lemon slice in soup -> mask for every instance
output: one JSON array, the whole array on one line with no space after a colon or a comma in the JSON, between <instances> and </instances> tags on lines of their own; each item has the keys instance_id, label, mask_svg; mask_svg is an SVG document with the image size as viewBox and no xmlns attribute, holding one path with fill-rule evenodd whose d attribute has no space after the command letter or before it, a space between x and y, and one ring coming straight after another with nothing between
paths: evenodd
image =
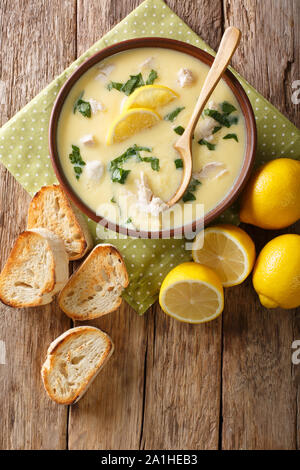
<instances>
[{"instance_id":1,"label":"lemon slice in soup","mask_svg":"<svg viewBox=\"0 0 300 470\"><path fill-rule=\"evenodd\" d=\"M156 109L166 105L179 96L176 92L169 88L165 86L161 85L147 85L138 88L132 93L126 101L124 107L124 111L133 108L147 108Z\"/></svg>"},{"instance_id":2,"label":"lemon slice in soup","mask_svg":"<svg viewBox=\"0 0 300 470\"><path fill-rule=\"evenodd\" d=\"M126 111L121 114L112 124L109 130L107 140L107 144L110 145L114 143L118 143L123 141L142 130L149 128L153 126L158 123L161 119L160 115L151 109L141 108L134 108Z\"/></svg>"}]
</instances>

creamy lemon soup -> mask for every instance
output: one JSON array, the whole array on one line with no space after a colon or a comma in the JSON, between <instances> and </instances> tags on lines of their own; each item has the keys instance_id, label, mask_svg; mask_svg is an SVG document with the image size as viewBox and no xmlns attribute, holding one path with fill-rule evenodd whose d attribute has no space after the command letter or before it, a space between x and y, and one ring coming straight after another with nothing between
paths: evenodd
<instances>
[{"instance_id":1,"label":"creamy lemon soup","mask_svg":"<svg viewBox=\"0 0 300 470\"><path fill-rule=\"evenodd\" d=\"M209 68L198 60L186 54L175 51L157 48L140 48L117 54L91 68L76 82L64 103L58 125L57 146L63 170L68 180L81 200L99 215L129 228L138 230L167 228L181 226L183 222L182 207L189 207L185 214L184 223L189 222L196 217L196 204L203 204L205 214L218 204L226 195L240 172L243 160L246 140L244 119L238 103L230 89L222 79L218 85L204 111L195 130L192 147L193 163L193 173L191 183L182 200L170 211L165 203L169 200L179 186L182 175L182 161L173 146L187 125Z\"/></svg>"}]
</instances>

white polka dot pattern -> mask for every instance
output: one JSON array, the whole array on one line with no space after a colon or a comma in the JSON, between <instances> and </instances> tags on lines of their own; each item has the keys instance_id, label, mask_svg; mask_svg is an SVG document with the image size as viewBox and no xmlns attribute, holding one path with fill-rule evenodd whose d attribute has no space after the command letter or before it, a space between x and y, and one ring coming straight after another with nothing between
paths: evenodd
<instances>
[{"instance_id":1,"label":"white polka dot pattern","mask_svg":"<svg viewBox=\"0 0 300 470\"><path fill-rule=\"evenodd\" d=\"M197 35L160 0L146 0L135 10L87 51L6 124L0 129L0 160L30 194L34 194L41 186L52 183L56 181L54 173L49 162L48 140L47 133L50 114L59 89L74 69L88 57L102 48L123 40L143 36L161 36L182 40L201 48L210 53L215 54ZM161 282L169 270L177 264L190 259L190 252L185 251L182 240L135 240L127 238L117 239L112 232L103 233L103 237L108 238L120 249L127 265L130 277L130 284L124 295L126 299L139 314L143 314L156 300ZM254 109L258 133L257 164L282 156L300 159L300 132L281 114L239 75L231 69L246 91ZM234 205L220 216L220 220L233 223L238 223L237 207ZM95 223L88 220L92 232L97 242Z\"/></svg>"}]
</instances>

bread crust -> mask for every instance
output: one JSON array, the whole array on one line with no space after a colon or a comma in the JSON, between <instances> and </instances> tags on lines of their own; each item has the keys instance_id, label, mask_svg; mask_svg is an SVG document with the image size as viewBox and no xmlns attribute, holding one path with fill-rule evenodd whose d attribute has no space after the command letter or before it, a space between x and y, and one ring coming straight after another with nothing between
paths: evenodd
<instances>
[{"instance_id":1,"label":"bread crust","mask_svg":"<svg viewBox=\"0 0 300 470\"><path fill-rule=\"evenodd\" d=\"M49 397L58 404L69 405L76 403L85 393L107 361L113 353L114 349L114 345L109 335L97 328L89 326L80 326L68 330L54 340L49 346L47 352L46 359L41 369L41 375L44 387ZM59 398L52 393L52 390L48 380L49 373L51 372L51 368L55 367L55 354L58 353L59 349L62 345L70 340L71 338L88 331L93 331L101 335L103 339L104 337L107 345L105 352L101 356L101 360L95 369L94 367L82 383L72 398L68 399Z\"/></svg>"},{"instance_id":2,"label":"bread crust","mask_svg":"<svg viewBox=\"0 0 300 470\"><path fill-rule=\"evenodd\" d=\"M67 294L76 284L77 279L84 271L90 262L92 262L93 258L97 259L100 253L102 257L108 256L112 253L119 258L121 266L122 273L124 277L123 289L127 287L129 283L128 275L125 263L123 258L118 249L114 246L110 244L100 244L96 245L89 255L81 265L76 272L72 274L67 283L60 293L58 299L60 308L64 311L65 314L74 320L85 321L94 319L106 314L110 313L118 309L122 302L122 298L120 295L118 303L115 303L111 309L106 310L101 314L97 313L88 315L83 317L75 312L67 308L64 303L64 299ZM99 262L99 268L101 268L101 264ZM114 270L111 266L110 271ZM92 286L91 289L92 292Z\"/></svg>"},{"instance_id":3,"label":"bread crust","mask_svg":"<svg viewBox=\"0 0 300 470\"><path fill-rule=\"evenodd\" d=\"M47 304L51 302L53 297L57 292L57 269L60 269L57 265L58 263L63 264L62 271L60 270L59 280L63 284L67 281L68 275L68 269L64 264L68 263L67 256L65 260L60 256L65 252L63 244L58 237L47 230L44 229L40 230L39 229L30 231L28 230L21 233L15 242L13 247L0 275L0 300L7 305L16 308L22 308L33 307ZM51 261L49 269L49 277L38 297L33 301L26 301L26 297L21 303L19 300L10 298L5 292L5 286L9 277L11 272L16 268L20 261L20 257L24 251L29 255L34 238L41 238L45 242L46 250L51 256ZM52 238L53 235L54 242L60 247L59 257L55 252L55 247Z\"/></svg>"},{"instance_id":4,"label":"bread crust","mask_svg":"<svg viewBox=\"0 0 300 470\"><path fill-rule=\"evenodd\" d=\"M45 197L47 193L52 192L59 198L60 206L66 215L68 220L71 220L74 226L74 231L80 233L80 237L75 240L79 244L80 248L76 255L73 251L72 255L66 247L67 251L70 260L76 260L81 258L93 247L93 241L88 229L86 222L81 214L73 204L68 199L60 185L56 184L47 186L43 186L32 198L28 211L28 218L27 227L28 229L40 227L48 229L55 232L59 236L63 238L59 228L62 222L58 220L51 224L51 226L47 225L47 222L36 222L37 215L46 212L45 207ZM55 225L57 225L57 230L55 226Z\"/></svg>"}]
</instances>

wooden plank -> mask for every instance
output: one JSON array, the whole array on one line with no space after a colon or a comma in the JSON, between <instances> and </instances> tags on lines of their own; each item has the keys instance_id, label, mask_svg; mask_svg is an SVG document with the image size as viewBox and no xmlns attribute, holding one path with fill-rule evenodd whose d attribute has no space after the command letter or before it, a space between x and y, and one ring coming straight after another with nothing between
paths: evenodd
<instances>
[{"instance_id":1,"label":"wooden plank","mask_svg":"<svg viewBox=\"0 0 300 470\"><path fill-rule=\"evenodd\" d=\"M128 0L124 1L106 0L97 1L77 0L77 44L78 56L84 52L93 44L117 24L144 0Z\"/></svg>"},{"instance_id":2,"label":"wooden plank","mask_svg":"<svg viewBox=\"0 0 300 470\"><path fill-rule=\"evenodd\" d=\"M299 338L300 324L299 311L269 310L262 308L249 280L240 287L229 289L226 293L226 308L223 316L224 326L223 364L222 447L226 449L296 449L299 437L299 371L291 363L291 345L293 340ZM276 2L269 0L263 2L244 0L243 4L236 0L226 0L224 4L225 20L226 25L233 24L241 29L244 38L234 57L234 64L241 73L276 106L293 121L299 124L299 110L291 102L291 82L299 77L299 60L296 56L296 44L299 40L299 2L282 0ZM268 240L286 231L270 232L244 226L256 242L258 252ZM299 233L300 224L287 230Z\"/></svg>"},{"instance_id":3,"label":"wooden plank","mask_svg":"<svg viewBox=\"0 0 300 470\"><path fill-rule=\"evenodd\" d=\"M69 327L70 322L59 310L55 303L42 308L28 309L12 309L1 304L0 340L5 342L6 350L6 365L0 365L0 386L2 398L0 404L0 417L1 426L0 449L62 449L66 447L67 408L59 407L48 400L41 383L40 374L40 366L44 360L47 347L52 340ZM0 5L1 55L0 78L5 84L5 103L0 108L0 117L2 125L32 98L74 59L75 48L73 39L75 7L74 1L64 1L64 15L56 15L61 6L60 0L47 0L43 2L24 0L9 1L3 0ZM30 198L27 194L2 165L0 171L0 250L2 267L17 236L26 226L26 213Z\"/></svg>"},{"instance_id":4,"label":"wooden plank","mask_svg":"<svg viewBox=\"0 0 300 470\"><path fill-rule=\"evenodd\" d=\"M110 335L115 345L115 352L104 370L99 375L91 388L79 403L71 407L69 419L69 449L139 449L143 412L143 395L145 358L148 317L139 317L125 302L119 310L101 319L90 323L102 329ZM82 53L140 3L139 1L116 2L112 1L91 2L86 0L79 0L77 8L78 25L77 30L77 44L78 55Z\"/></svg>"},{"instance_id":5,"label":"wooden plank","mask_svg":"<svg viewBox=\"0 0 300 470\"><path fill-rule=\"evenodd\" d=\"M234 25L240 28L242 32L242 39L238 49L232 60L233 65L241 74L245 78L275 106L293 122L299 126L300 116L300 107L292 103L292 82L299 79L300 58L298 53L300 45L299 31L300 27L300 4L298 0L266 0L262 2L258 0L224 0L225 26Z\"/></svg>"},{"instance_id":6,"label":"wooden plank","mask_svg":"<svg viewBox=\"0 0 300 470\"><path fill-rule=\"evenodd\" d=\"M221 327L222 323L220 319L206 325L194 326L183 324L167 317L157 304L153 309L155 316L148 333L147 348L147 356L145 384L145 402L141 448L150 449L218 449L219 431L219 423L221 363ZM215 49L219 43L222 32L222 13L221 2L200 1L178 2L174 0L166 3L196 32Z\"/></svg>"},{"instance_id":7,"label":"wooden plank","mask_svg":"<svg viewBox=\"0 0 300 470\"><path fill-rule=\"evenodd\" d=\"M157 305L152 309L155 314L154 323L148 332L146 374L145 379L145 400L144 419L142 432L141 449L217 449L219 436L220 381L221 371L221 318L205 325L189 325L178 322L165 315Z\"/></svg>"},{"instance_id":8,"label":"wooden plank","mask_svg":"<svg viewBox=\"0 0 300 470\"><path fill-rule=\"evenodd\" d=\"M106 332L110 333L116 344L114 360L108 365L104 375L99 376L95 385L81 402L70 410L69 445L70 449L97 448L182 448L218 448L220 385L220 365L221 321L205 327L193 328L168 319L156 305L144 318L137 317L127 305L117 314L113 314L97 322ZM122 6L112 1L106 1L95 5L90 2L79 0L78 5L78 53L81 53L111 27L133 9L139 2L122 2ZM192 1L189 9L174 2L167 2L177 13L216 47L220 38L212 35L212 22L219 27L221 23L222 10L220 1L219 9L210 5L208 1ZM129 394L125 386L120 404L120 394L128 376L131 384L134 370L134 385ZM99 388L101 399L96 400L94 396L99 396ZM212 398L209 392L211 388L214 392ZM191 11L197 11L196 15L191 15ZM90 26L83 28L83 22ZM179 385L173 390L174 383ZM134 351L138 351L138 355L134 356ZM120 328L120 321L125 325Z\"/></svg>"},{"instance_id":9,"label":"wooden plank","mask_svg":"<svg viewBox=\"0 0 300 470\"><path fill-rule=\"evenodd\" d=\"M69 431L69 449L138 449L142 424L144 372L148 316L140 317L124 302L119 310L102 318L88 323L101 329L109 334L114 342L115 348L114 354L86 394L78 403L70 408Z\"/></svg>"}]
</instances>

